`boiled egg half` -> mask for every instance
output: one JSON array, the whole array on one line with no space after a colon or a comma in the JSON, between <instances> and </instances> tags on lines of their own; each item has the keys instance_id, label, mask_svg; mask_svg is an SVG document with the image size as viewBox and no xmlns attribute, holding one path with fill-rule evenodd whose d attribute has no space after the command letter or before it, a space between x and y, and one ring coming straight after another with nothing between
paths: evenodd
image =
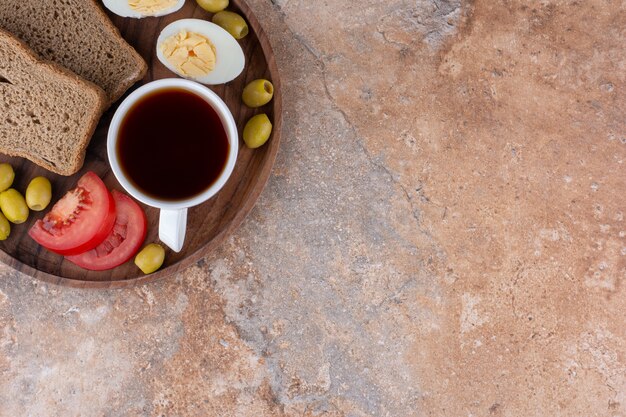
<instances>
[{"instance_id":1,"label":"boiled egg half","mask_svg":"<svg viewBox=\"0 0 626 417\"><path fill-rule=\"evenodd\" d=\"M148 17L154 17L163 16L177 11L183 7L185 3L185 0L103 0L103 4L111 11L116 14L123 17L139 18Z\"/></svg>"},{"instance_id":2,"label":"boiled egg half","mask_svg":"<svg viewBox=\"0 0 626 417\"><path fill-rule=\"evenodd\" d=\"M210 22L198 19L184 19L173 22L163 29L157 41L157 57L167 68L181 77L193 80L203 84L212 85L221 84L231 81L241 74L245 66L245 57L242 49L238 42L225 30L219 26Z\"/></svg>"}]
</instances>

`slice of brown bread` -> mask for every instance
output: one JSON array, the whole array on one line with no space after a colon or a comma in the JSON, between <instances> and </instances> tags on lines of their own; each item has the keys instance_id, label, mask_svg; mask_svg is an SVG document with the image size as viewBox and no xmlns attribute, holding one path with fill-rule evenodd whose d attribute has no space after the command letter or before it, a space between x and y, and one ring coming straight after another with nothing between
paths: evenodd
<instances>
[{"instance_id":1,"label":"slice of brown bread","mask_svg":"<svg viewBox=\"0 0 626 417\"><path fill-rule=\"evenodd\" d=\"M24 43L4 30L0 30L0 152L14 156L24 157L49 170L62 175L72 175L82 167L87 146L107 103L107 98L103 90L56 64L39 60L38 56Z\"/></svg>"},{"instance_id":2,"label":"slice of brown bread","mask_svg":"<svg viewBox=\"0 0 626 417\"><path fill-rule=\"evenodd\" d=\"M110 104L120 98L128 88L145 75L148 66L139 54L125 41L99 5L93 0L0 0L0 26L20 38L45 59L55 62L101 87L107 94Z\"/></svg>"}]
</instances>

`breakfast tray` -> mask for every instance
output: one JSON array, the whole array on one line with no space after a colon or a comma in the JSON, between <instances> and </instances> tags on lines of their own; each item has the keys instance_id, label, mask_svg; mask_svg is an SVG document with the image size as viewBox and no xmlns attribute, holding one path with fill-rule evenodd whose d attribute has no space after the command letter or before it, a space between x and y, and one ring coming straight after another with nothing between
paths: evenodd
<instances>
[{"instance_id":1,"label":"breakfast tray","mask_svg":"<svg viewBox=\"0 0 626 417\"><path fill-rule=\"evenodd\" d=\"M178 253L168 250L163 268L150 275L144 275L131 261L110 271L99 272L83 270L62 257L44 249L28 236L28 229L44 214L32 212L26 224L13 225L10 238L0 243L0 261L30 276L56 284L84 288L119 288L139 285L172 275L196 262L213 250L238 227L253 207L268 181L279 147L282 121L281 85L278 70L269 40L252 11L243 0L231 0L229 10L240 13L248 22L250 33L240 43L246 57L246 67L239 77L227 84L211 87L227 104L237 123L240 135L247 120L259 113L267 113L274 126L272 136L267 144L256 150L247 149L240 139L240 150L235 169L227 184L214 198L189 210L187 237L182 251ZM0 156L0 161L12 164L16 172L15 189L25 190L30 179L41 174L50 179L53 187L53 201L57 201L65 192L74 187L80 177L87 171L95 171L110 189L123 190L110 169L106 149L106 138L109 124L117 106L124 97L103 115L88 149L84 167L76 174L70 177L55 175L24 159ZM142 56L148 64L148 74L128 92L147 82L159 79L176 77L156 58L156 40L162 29L173 21L184 18L210 19L212 15L199 7L195 1L188 0L183 8L177 12L160 18L128 19L108 14L123 36ZM267 105L259 109L251 109L242 104L241 94L245 85L251 81L260 78L271 80L275 88L275 98ZM147 243L158 241L158 210L147 206L143 206L148 220Z\"/></svg>"}]
</instances>

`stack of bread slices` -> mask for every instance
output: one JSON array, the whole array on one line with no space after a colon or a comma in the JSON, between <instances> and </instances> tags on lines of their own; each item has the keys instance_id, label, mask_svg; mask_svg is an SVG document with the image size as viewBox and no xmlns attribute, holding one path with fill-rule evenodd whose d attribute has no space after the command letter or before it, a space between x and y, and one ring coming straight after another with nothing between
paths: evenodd
<instances>
[{"instance_id":1,"label":"stack of bread slices","mask_svg":"<svg viewBox=\"0 0 626 417\"><path fill-rule=\"evenodd\" d=\"M103 112L124 94L127 89L146 74L147 65L140 55L125 41L95 0L0 0L0 153L26 158L51 171L63 175L73 175L83 166L86 149Z\"/></svg>"}]
</instances>

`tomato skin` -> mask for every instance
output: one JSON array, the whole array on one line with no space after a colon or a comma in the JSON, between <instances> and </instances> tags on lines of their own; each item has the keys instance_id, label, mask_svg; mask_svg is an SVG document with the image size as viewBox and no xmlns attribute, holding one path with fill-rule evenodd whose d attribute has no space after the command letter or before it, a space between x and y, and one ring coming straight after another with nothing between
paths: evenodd
<instances>
[{"instance_id":1,"label":"tomato skin","mask_svg":"<svg viewBox=\"0 0 626 417\"><path fill-rule=\"evenodd\" d=\"M145 239L147 231L147 222L145 214L139 205L127 195L115 190L111 192L117 208L117 218L113 229L100 245L95 248L76 255L66 257L66 259L80 267L90 270L101 271L112 269L132 259L139 250Z\"/></svg>"},{"instance_id":2,"label":"tomato skin","mask_svg":"<svg viewBox=\"0 0 626 417\"><path fill-rule=\"evenodd\" d=\"M83 244L66 250L64 249L59 249L55 250L47 248L61 255L68 256L82 253L95 247L101 243L112 229L115 223L116 215L116 209L114 200L109 192L108 196L110 200L109 209L106 216L106 220L102 224L95 236L91 239Z\"/></svg>"},{"instance_id":3,"label":"tomato skin","mask_svg":"<svg viewBox=\"0 0 626 417\"><path fill-rule=\"evenodd\" d=\"M29 231L29 235L38 243L49 250L62 255L72 255L82 253L99 245L110 233L115 223L116 211L114 199L100 178L94 173L90 171L83 175L77 183L77 187L69 191L52 209L42 220L38 220ZM82 203L87 208L79 207L75 208L80 212L72 218L69 225L64 225L63 221L68 219L68 216L73 216L72 209ZM86 201L80 200L85 197Z\"/></svg>"}]
</instances>

